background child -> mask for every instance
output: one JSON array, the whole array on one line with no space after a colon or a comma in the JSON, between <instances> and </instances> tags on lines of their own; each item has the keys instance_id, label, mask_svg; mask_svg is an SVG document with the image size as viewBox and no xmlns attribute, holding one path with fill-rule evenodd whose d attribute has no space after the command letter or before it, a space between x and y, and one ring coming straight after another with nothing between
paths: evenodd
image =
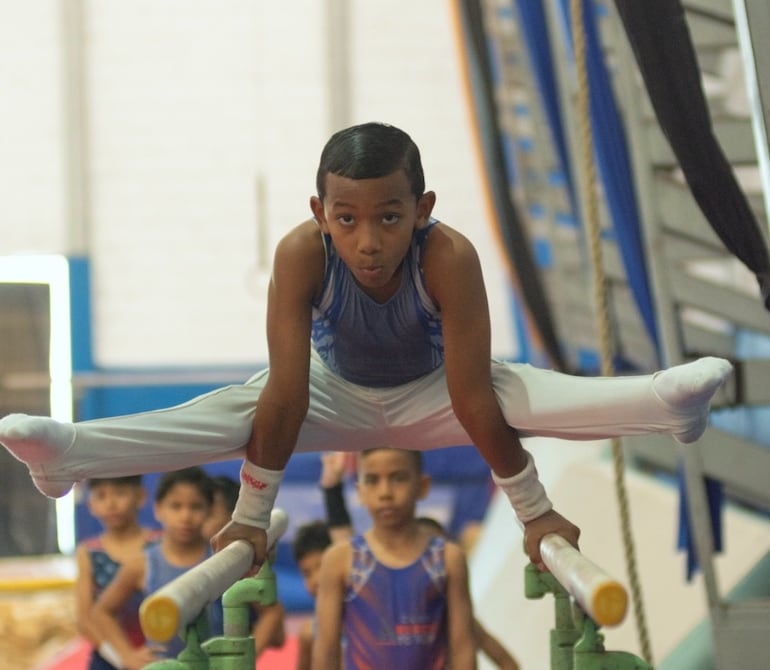
<instances>
[{"instance_id":1,"label":"background child","mask_svg":"<svg viewBox=\"0 0 770 670\"><path fill-rule=\"evenodd\" d=\"M102 641L92 622L90 614L93 603L112 580L123 563L141 555L144 548L159 539L158 531L142 527L138 521L138 514L146 499L146 492L140 475L115 478L86 480L87 506L90 512L102 525L104 531L97 536L83 540L76 549L78 571L75 586L77 624L79 632L95 646L89 664L89 670L111 670L116 667L113 662L118 660L108 644L100 645ZM133 647L141 647L144 643L144 637L139 623L138 610L142 598L136 592L115 615L128 641Z\"/></svg>"},{"instance_id":2,"label":"background child","mask_svg":"<svg viewBox=\"0 0 770 670\"><path fill-rule=\"evenodd\" d=\"M160 658L175 658L184 647L184 642L177 636L162 651L158 646L133 648L120 624L117 613L139 592L144 598L213 554L211 547L203 532L203 526L210 513L213 500L213 486L210 478L201 468L193 467L164 474L159 480L153 510L163 530L159 542L146 549L143 553L125 562L109 585L97 600L92 610L94 624L100 636L112 645L126 670L139 670L149 663ZM222 634L222 603L211 604L207 611L210 636Z\"/></svg>"},{"instance_id":3,"label":"background child","mask_svg":"<svg viewBox=\"0 0 770 670\"><path fill-rule=\"evenodd\" d=\"M409 670L437 670L452 666L453 670L475 668L475 642L472 625L473 619L466 563L460 548L419 524L415 515L416 503L427 494L430 479L423 474L421 453L388 448L363 451L359 458L358 493L372 520L372 529L348 542L333 544L323 555L319 574L316 612L318 629L313 649L313 666L325 668L339 668L343 653L341 642L344 633L344 667L350 669L375 668Z\"/></svg>"},{"instance_id":4,"label":"background child","mask_svg":"<svg viewBox=\"0 0 770 670\"><path fill-rule=\"evenodd\" d=\"M305 587L315 601L318 593L318 578L323 554L333 541L328 525L324 521L318 520L298 527L292 546L293 557L297 565ZM298 631L298 647L297 670L310 670L312 661L312 650L316 632L316 620L314 615L303 620ZM348 530L345 540L349 540L352 535L352 531Z\"/></svg>"},{"instance_id":5,"label":"background child","mask_svg":"<svg viewBox=\"0 0 770 670\"><path fill-rule=\"evenodd\" d=\"M282 647L285 641L285 612L281 602L277 601L273 605L263 606L253 604L254 613L252 629L257 659L265 649ZM203 526L203 533L206 538L210 539L229 522L239 491L239 483L232 478L225 475L218 475L211 478L214 490L213 503L210 514Z\"/></svg>"},{"instance_id":6,"label":"background child","mask_svg":"<svg viewBox=\"0 0 770 670\"><path fill-rule=\"evenodd\" d=\"M353 535L353 529L344 496L343 484L345 472L349 469L351 454L340 452L330 452L321 455L322 467L319 483L322 489L328 522L328 526L322 522L314 522L305 526L302 533L298 532L295 542L295 557L307 589L315 599L317 591L318 571L320 567L321 552L333 542L349 540ZM498 640L487 631L474 616L473 626L477 645L480 651L498 667L504 670L519 670L518 663ZM417 521L429 531L448 539L449 535L439 522L429 517L418 517ZM300 644L312 644L313 627L305 625L301 631ZM309 640L301 640L309 635Z\"/></svg>"}]
</instances>

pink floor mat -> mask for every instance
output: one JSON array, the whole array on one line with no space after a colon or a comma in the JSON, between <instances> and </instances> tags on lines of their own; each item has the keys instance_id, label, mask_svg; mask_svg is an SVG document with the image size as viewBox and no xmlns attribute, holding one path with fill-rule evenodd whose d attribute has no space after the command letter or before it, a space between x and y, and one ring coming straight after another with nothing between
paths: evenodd
<instances>
[{"instance_id":1,"label":"pink floor mat","mask_svg":"<svg viewBox=\"0 0 770 670\"><path fill-rule=\"evenodd\" d=\"M38 666L35 670L87 670L91 649L90 643L82 639L74 639L54 657L45 663ZM287 635L286 642L282 648L266 650L259 658L256 665L256 670L292 670L296 667L298 650L296 637Z\"/></svg>"}]
</instances>

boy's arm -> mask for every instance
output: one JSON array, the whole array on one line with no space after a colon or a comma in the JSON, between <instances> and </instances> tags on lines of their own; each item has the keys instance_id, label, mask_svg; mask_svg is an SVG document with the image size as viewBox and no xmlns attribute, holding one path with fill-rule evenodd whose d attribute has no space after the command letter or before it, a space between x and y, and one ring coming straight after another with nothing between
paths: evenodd
<instances>
[{"instance_id":1,"label":"boy's arm","mask_svg":"<svg viewBox=\"0 0 770 670\"><path fill-rule=\"evenodd\" d=\"M134 648L123 631L117 618L117 614L134 592L143 588L145 569L144 555L140 555L122 565L113 579L96 601L91 610L91 617L101 643L107 643L119 657L125 670L139 670L152 661L157 659L148 647Z\"/></svg>"},{"instance_id":2,"label":"boy's arm","mask_svg":"<svg viewBox=\"0 0 770 670\"><path fill-rule=\"evenodd\" d=\"M478 620L474 618L473 624L474 632L479 650L493 662L495 666L503 670L519 670L519 666L517 662L498 640L487 631Z\"/></svg>"},{"instance_id":3,"label":"boy's arm","mask_svg":"<svg viewBox=\"0 0 770 670\"><path fill-rule=\"evenodd\" d=\"M251 436L246 448L246 456L241 473L241 489L231 522L211 540L217 550L238 539L245 539L255 547L255 564L264 561L266 546L265 533L284 468L293 451L309 405L309 373L312 302L321 285L325 259L322 240L316 223L309 221L297 227L280 241L276 250L268 293L267 316L267 336L269 355L269 376L258 398Z\"/></svg>"},{"instance_id":4,"label":"boy's arm","mask_svg":"<svg viewBox=\"0 0 770 670\"><path fill-rule=\"evenodd\" d=\"M315 222L306 222L295 229L281 240L276 250L268 293L266 324L269 359L269 377L258 401L253 432L246 451L248 460L257 465L272 470L282 470L292 453L309 405L309 370L312 303L321 286L325 263L325 256L320 232Z\"/></svg>"},{"instance_id":5,"label":"boy's arm","mask_svg":"<svg viewBox=\"0 0 770 670\"><path fill-rule=\"evenodd\" d=\"M498 478L509 478L522 472L527 464L527 455L519 440L517 431L506 422L493 388L491 376L491 331L486 293L480 263L474 248L466 238L444 224L434 227L429 237L424 259L424 271L428 290L441 309L447 385L454 412L475 445ZM535 517L522 520L526 525L525 545L531 560L540 565L539 541L548 532L557 532L576 547L580 529L551 509Z\"/></svg>"},{"instance_id":6,"label":"boy's arm","mask_svg":"<svg viewBox=\"0 0 770 670\"><path fill-rule=\"evenodd\" d=\"M79 544L76 550L77 575L75 585L76 615L76 623L78 632L90 641L94 646L98 646L99 641L98 634L91 620L90 614L93 604L94 596L92 566L89 553L85 545Z\"/></svg>"},{"instance_id":7,"label":"boy's arm","mask_svg":"<svg viewBox=\"0 0 770 670\"><path fill-rule=\"evenodd\" d=\"M342 667L341 646L343 607L347 579L351 566L351 546L347 543L330 546L324 553L320 570L318 595L316 601L316 612L317 630L312 653L312 668L316 670L328 670Z\"/></svg>"},{"instance_id":8,"label":"boy's arm","mask_svg":"<svg viewBox=\"0 0 770 670\"><path fill-rule=\"evenodd\" d=\"M319 483L322 489L326 516L330 536L333 543L349 540L353 535L352 524L345 500L343 483L346 464L350 454L345 452L328 452L321 454L322 469Z\"/></svg>"},{"instance_id":9,"label":"boy's arm","mask_svg":"<svg viewBox=\"0 0 770 670\"><path fill-rule=\"evenodd\" d=\"M285 630L284 625L285 613L282 605L278 601L272 605L264 606L254 606L258 616L257 620L252 629L252 636L254 637L256 656L258 657L266 648L277 648L283 646L285 639Z\"/></svg>"},{"instance_id":10,"label":"boy's arm","mask_svg":"<svg viewBox=\"0 0 770 670\"><path fill-rule=\"evenodd\" d=\"M469 589L468 574L466 560L458 545L448 541L445 546L445 562L447 573L447 603L449 647L448 654L453 670L472 670L476 668L476 639L473 632L473 619L472 604Z\"/></svg>"},{"instance_id":11,"label":"boy's arm","mask_svg":"<svg viewBox=\"0 0 770 670\"><path fill-rule=\"evenodd\" d=\"M311 617L303 622L298 634L298 650L296 670L311 670L312 650L314 639L314 622Z\"/></svg>"}]
</instances>

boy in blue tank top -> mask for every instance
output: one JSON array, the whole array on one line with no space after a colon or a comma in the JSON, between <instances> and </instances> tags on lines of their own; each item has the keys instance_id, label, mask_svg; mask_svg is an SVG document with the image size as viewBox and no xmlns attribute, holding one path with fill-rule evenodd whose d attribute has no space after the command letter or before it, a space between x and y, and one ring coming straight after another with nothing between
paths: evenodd
<instances>
[{"instance_id":1,"label":"boy in blue tank top","mask_svg":"<svg viewBox=\"0 0 770 670\"><path fill-rule=\"evenodd\" d=\"M318 581L323 554L333 542L349 542L354 533L343 490L343 481L349 455L338 452L322 454L322 466L319 484L322 490L327 521L316 521L305 524L298 528L293 544L293 554L306 588L315 601L318 591ZM474 618L473 624L475 640L478 650L491 662L492 666L504 670L519 670L518 663L505 647ZM314 616L303 621L298 633L298 657L297 670L310 670L313 643L316 635L316 621ZM429 517L418 517L417 521L434 534L450 538L441 524Z\"/></svg>"},{"instance_id":2,"label":"boy in blue tank top","mask_svg":"<svg viewBox=\"0 0 770 670\"><path fill-rule=\"evenodd\" d=\"M357 485L360 500L372 518L372 529L348 542L332 545L323 556L319 575L316 611L318 629L313 651L313 667L338 668L342 659L344 670L378 670L388 668L403 670L443 670L451 665L453 670L475 668L476 643L473 634L473 617L465 558L458 545L439 536L419 522L415 515L416 503L428 493L429 479L422 471L420 452L388 448L379 448L361 452Z\"/></svg>"},{"instance_id":3,"label":"boy in blue tank top","mask_svg":"<svg viewBox=\"0 0 770 670\"><path fill-rule=\"evenodd\" d=\"M161 540L145 549L143 553L124 563L112 581L97 599L91 613L95 628L116 652L125 670L139 670L152 661L162 658L174 658L184 649L184 641L177 636L164 647L144 645L138 648L132 646L120 624L118 614L125 603L138 593L146 597L212 555L211 547L203 532L203 526L209 515L213 499L213 485L208 475L198 466L165 473L158 482L153 511L162 528ZM217 601L207 608L209 637L222 634L223 615L221 602Z\"/></svg>"},{"instance_id":4,"label":"boy in blue tank top","mask_svg":"<svg viewBox=\"0 0 770 670\"><path fill-rule=\"evenodd\" d=\"M419 450L475 444L525 528L525 546L532 561L540 565L539 540L554 531L576 545L580 530L552 508L531 458L519 442L519 433L580 440L650 433L667 433L683 443L696 441L707 427L710 399L733 369L725 359L705 358L649 375L597 378L579 377L491 359L490 317L480 261L469 238L432 216L437 194L426 189L419 149L404 131L383 123L366 123L335 132L322 151L310 208L314 217L293 228L277 245L269 287L266 323L270 366L245 383L217 390L170 409L72 424L15 414L0 420L0 441L14 456L28 464L35 485L47 496L63 496L79 479L166 470L243 457L240 496L230 523L214 540L218 549L239 538L253 543L257 564L265 558L267 526L286 464L293 451L356 451L388 444Z\"/></svg>"},{"instance_id":5,"label":"boy in blue tank top","mask_svg":"<svg viewBox=\"0 0 770 670\"><path fill-rule=\"evenodd\" d=\"M79 543L76 552L78 571L75 587L77 622L79 632L94 645L87 670L113 670L120 665L110 645L103 642L92 624L91 611L94 602L116 575L122 563L142 554L143 549L159 540L159 531L139 525L138 515L146 499L146 491L140 475L108 479L91 479L86 482L86 504L91 515L99 521L103 528L103 533L85 539ZM132 646L141 647L144 643L144 636L140 627L138 610L142 599L138 592L125 605L117 615L123 630Z\"/></svg>"}]
</instances>

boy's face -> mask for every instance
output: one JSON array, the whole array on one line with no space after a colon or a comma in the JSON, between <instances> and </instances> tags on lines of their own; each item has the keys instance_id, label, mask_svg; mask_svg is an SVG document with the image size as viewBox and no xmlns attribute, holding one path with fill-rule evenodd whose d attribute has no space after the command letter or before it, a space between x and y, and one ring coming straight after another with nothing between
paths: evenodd
<instances>
[{"instance_id":1,"label":"boy's face","mask_svg":"<svg viewBox=\"0 0 770 670\"><path fill-rule=\"evenodd\" d=\"M321 550L309 552L298 561L299 570L303 580L304 585L314 600L317 596L318 590L318 580L323 553Z\"/></svg>"},{"instance_id":2,"label":"boy's face","mask_svg":"<svg viewBox=\"0 0 770 670\"><path fill-rule=\"evenodd\" d=\"M195 485L186 483L178 483L171 487L163 499L155 503L154 510L156 519L163 527L164 534L171 540L180 544L194 544L203 540L202 527L211 510L208 502Z\"/></svg>"},{"instance_id":3,"label":"boy's face","mask_svg":"<svg viewBox=\"0 0 770 670\"><path fill-rule=\"evenodd\" d=\"M431 478L420 472L412 455L408 452L396 449L382 448L360 455L357 488L361 502L368 510L375 526L392 527L401 525L413 520L416 503L428 493Z\"/></svg>"},{"instance_id":4,"label":"boy's face","mask_svg":"<svg viewBox=\"0 0 770 670\"><path fill-rule=\"evenodd\" d=\"M141 486L125 483L101 482L92 486L88 494L88 508L91 514L101 522L105 529L119 529L136 522L136 517L145 500L145 489Z\"/></svg>"},{"instance_id":5,"label":"boy's face","mask_svg":"<svg viewBox=\"0 0 770 670\"><path fill-rule=\"evenodd\" d=\"M382 178L356 180L332 174L326 175L326 195L323 201L316 197L311 198L311 208L323 232L330 234L337 252L363 290L376 300L387 300L400 285L400 271L402 262L410 245L414 229L426 226L435 200L435 194L428 192L418 200L412 192L405 172L400 169Z\"/></svg>"}]
</instances>

